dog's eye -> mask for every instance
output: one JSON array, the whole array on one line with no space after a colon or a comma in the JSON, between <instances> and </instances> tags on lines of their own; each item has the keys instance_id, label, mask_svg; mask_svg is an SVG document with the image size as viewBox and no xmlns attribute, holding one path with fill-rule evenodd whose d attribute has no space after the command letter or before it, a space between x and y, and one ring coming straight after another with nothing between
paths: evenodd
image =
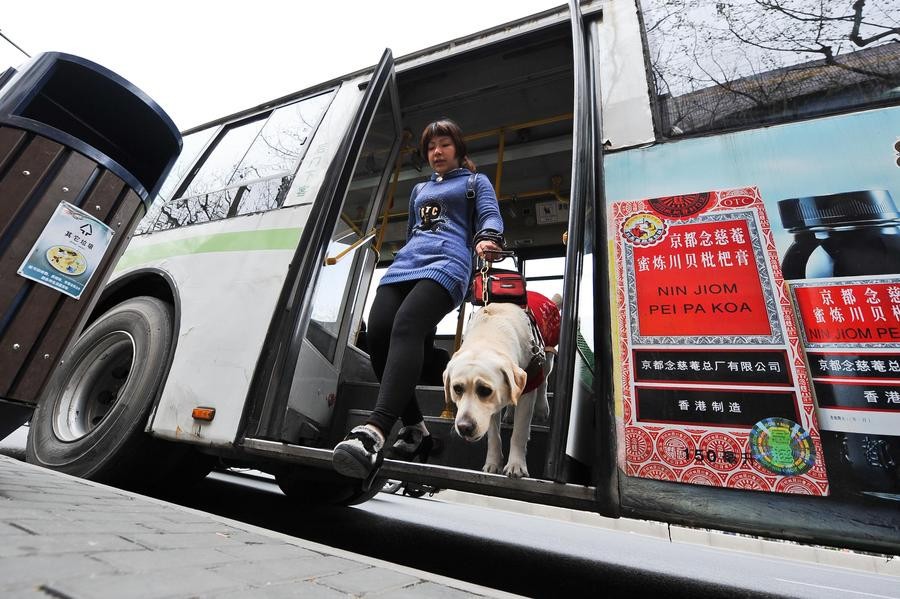
<instances>
[{"instance_id":1,"label":"dog's eye","mask_svg":"<svg viewBox=\"0 0 900 599\"><path fill-rule=\"evenodd\" d=\"M462 395L464 391L464 386L460 384L458 384L453 386L453 390L456 395Z\"/></svg>"},{"instance_id":2,"label":"dog's eye","mask_svg":"<svg viewBox=\"0 0 900 599\"><path fill-rule=\"evenodd\" d=\"M492 388L482 385L478 385L476 388L476 394L480 397L485 398L489 397L492 393Z\"/></svg>"}]
</instances>

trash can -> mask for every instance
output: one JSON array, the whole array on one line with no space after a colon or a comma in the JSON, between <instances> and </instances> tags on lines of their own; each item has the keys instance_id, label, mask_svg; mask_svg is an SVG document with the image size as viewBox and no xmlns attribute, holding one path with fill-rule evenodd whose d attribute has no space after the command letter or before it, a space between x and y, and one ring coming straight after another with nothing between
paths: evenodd
<instances>
[{"instance_id":1,"label":"trash can","mask_svg":"<svg viewBox=\"0 0 900 599\"><path fill-rule=\"evenodd\" d=\"M0 409L0 421L9 421L37 402L42 388L63 353L84 325L111 271L181 150L181 136L173 122L153 100L120 76L96 64L76 56L56 52L40 54L17 71L7 71L0 76Z\"/></svg>"}]
</instances>

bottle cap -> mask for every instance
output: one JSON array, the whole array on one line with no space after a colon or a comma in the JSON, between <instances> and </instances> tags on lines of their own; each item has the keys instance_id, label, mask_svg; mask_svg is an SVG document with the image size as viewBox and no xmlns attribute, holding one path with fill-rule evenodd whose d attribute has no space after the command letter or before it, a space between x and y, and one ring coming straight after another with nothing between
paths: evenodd
<instances>
[{"instance_id":1,"label":"bottle cap","mask_svg":"<svg viewBox=\"0 0 900 599\"><path fill-rule=\"evenodd\" d=\"M792 198L779 201L778 206L783 227L791 232L803 229L827 226L837 226L869 221L885 221L900 219L900 215L888 190L867 190L833 194Z\"/></svg>"}]
</instances>

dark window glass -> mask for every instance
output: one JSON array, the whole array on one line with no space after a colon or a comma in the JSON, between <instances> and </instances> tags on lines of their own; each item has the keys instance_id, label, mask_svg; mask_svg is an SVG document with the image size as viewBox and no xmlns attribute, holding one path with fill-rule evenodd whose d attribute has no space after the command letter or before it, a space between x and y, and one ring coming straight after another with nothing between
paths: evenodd
<instances>
[{"instance_id":1,"label":"dark window glass","mask_svg":"<svg viewBox=\"0 0 900 599\"><path fill-rule=\"evenodd\" d=\"M200 153L210 140L218 127L212 127L183 137L182 150L171 171L161 187L155 200L147 214L136 229L136 235L153 230L153 226L159 216L163 205L171 199L172 194L194 163Z\"/></svg>"},{"instance_id":2,"label":"dark window glass","mask_svg":"<svg viewBox=\"0 0 900 599\"><path fill-rule=\"evenodd\" d=\"M366 135L347 193L343 201L340 216L328 245L327 256L337 257L366 235L373 223L373 212L384 198L387 178L391 167L389 163L392 149L397 140L397 125L394 121L394 113L390 92L386 90L379 102L371 125ZM354 280L354 260L357 252L368 251L365 243L349 252L334 264L323 264L315 290L310 324L307 336L310 342L329 360L334 360L342 318L348 311L348 304L353 298L351 291Z\"/></svg>"},{"instance_id":3,"label":"dark window glass","mask_svg":"<svg viewBox=\"0 0 900 599\"><path fill-rule=\"evenodd\" d=\"M263 179L278 174L292 173L301 156L311 134L331 99L331 94L325 94L282 107L273 112L236 169L229 183Z\"/></svg>"},{"instance_id":4,"label":"dark window glass","mask_svg":"<svg viewBox=\"0 0 900 599\"><path fill-rule=\"evenodd\" d=\"M236 170L265 123L265 116L252 121L228 127L223 134L217 141L215 147L194 175L181 197L190 197L224 188L233 180Z\"/></svg>"},{"instance_id":5,"label":"dark window glass","mask_svg":"<svg viewBox=\"0 0 900 599\"><path fill-rule=\"evenodd\" d=\"M895 102L900 96L900 4L893 0L822 2L818 0L735 0L715 3L698 0L640 0L649 51L649 64L656 93L661 133L668 136L758 125L828 113L866 105Z\"/></svg>"},{"instance_id":6,"label":"dark window glass","mask_svg":"<svg viewBox=\"0 0 900 599\"><path fill-rule=\"evenodd\" d=\"M162 230L278 208L285 197L308 142L333 97L333 91L286 105L275 110L225 127L201 164L196 168L186 184L179 183L195 159L186 160L177 177L173 174L164 186L166 200L180 184L183 189L176 200L162 202L154 208L142 224L141 232ZM207 145L212 130L202 131L206 136L194 151L194 155ZM200 133L185 138L190 139Z\"/></svg>"}]
</instances>

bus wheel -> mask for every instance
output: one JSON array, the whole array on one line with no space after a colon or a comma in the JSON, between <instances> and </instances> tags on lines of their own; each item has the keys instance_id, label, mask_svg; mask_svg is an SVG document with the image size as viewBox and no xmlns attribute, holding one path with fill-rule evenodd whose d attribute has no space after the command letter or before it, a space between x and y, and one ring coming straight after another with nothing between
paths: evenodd
<instances>
[{"instance_id":1,"label":"bus wheel","mask_svg":"<svg viewBox=\"0 0 900 599\"><path fill-rule=\"evenodd\" d=\"M53 374L34 412L27 440L26 458L29 462L76 476L118 485L142 486L164 467L172 463L171 445L152 438L144 432L156 392L164 380L173 333L172 306L158 299L146 296L133 298L118 304L91 324L77 341Z\"/></svg>"},{"instance_id":2,"label":"bus wheel","mask_svg":"<svg viewBox=\"0 0 900 599\"><path fill-rule=\"evenodd\" d=\"M304 466L288 466L275 474L276 482L284 493L291 499L301 504L308 505L343 505L348 506L362 503L374 497L381 489L386 479L376 479L368 490L362 491L362 480L348 479L331 470Z\"/></svg>"}]
</instances>

